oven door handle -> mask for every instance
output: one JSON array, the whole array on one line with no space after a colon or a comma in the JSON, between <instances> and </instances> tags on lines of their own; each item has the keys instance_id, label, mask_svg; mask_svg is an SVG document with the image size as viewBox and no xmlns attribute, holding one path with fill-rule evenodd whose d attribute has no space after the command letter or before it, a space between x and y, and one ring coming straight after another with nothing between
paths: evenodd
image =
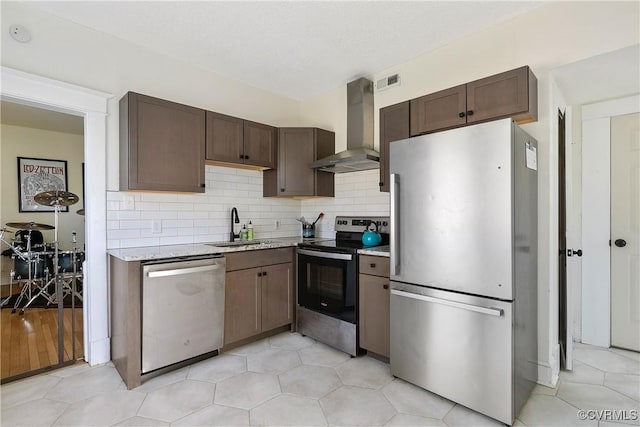
<instances>
[{"instance_id":1,"label":"oven door handle","mask_svg":"<svg viewBox=\"0 0 640 427\"><path fill-rule=\"evenodd\" d=\"M320 258L324 258L341 260L345 260L349 261L353 259L353 254L346 254L326 252L315 251L302 249L298 249L297 252L298 254L310 256Z\"/></svg>"}]
</instances>

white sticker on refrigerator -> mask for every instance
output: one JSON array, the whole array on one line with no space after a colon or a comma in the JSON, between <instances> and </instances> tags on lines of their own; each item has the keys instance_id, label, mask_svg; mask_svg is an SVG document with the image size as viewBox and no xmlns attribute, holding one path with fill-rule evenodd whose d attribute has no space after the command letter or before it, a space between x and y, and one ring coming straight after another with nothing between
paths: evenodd
<instances>
[{"instance_id":1,"label":"white sticker on refrigerator","mask_svg":"<svg viewBox=\"0 0 640 427\"><path fill-rule=\"evenodd\" d=\"M533 170L537 170L537 150L535 146L532 146L530 142L525 143L526 163L526 167Z\"/></svg>"}]
</instances>

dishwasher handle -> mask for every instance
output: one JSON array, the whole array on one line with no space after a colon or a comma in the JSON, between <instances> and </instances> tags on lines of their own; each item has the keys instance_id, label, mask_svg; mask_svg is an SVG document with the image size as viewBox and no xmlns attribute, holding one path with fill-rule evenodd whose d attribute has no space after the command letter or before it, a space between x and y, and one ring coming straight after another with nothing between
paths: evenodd
<instances>
[{"instance_id":1,"label":"dishwasher handle","mask_svg":"<svg viewBox=\"0 0 640 427\"><path fill-rule=\"evenodd\" d=\"M152 278L162 277L183 275L217 270L222 266L219 264L214 264L210 265L194 267L182 268L166 270L151 271L147 273L147 277Z\"/></svg>"},{"instance_id":2,"label":"dishwasher handle","mask_svg":"<svg viewBox=\"0 0 640 427\"><path fill-rule=\"evenodd\" d=\"M502 308L491 308L485 307L464 303L423 295L397 290L391 290L391 294L403 297L449 306L485 314L497 317L501 317L504 312Z\"/></svg>"}]
</instances>

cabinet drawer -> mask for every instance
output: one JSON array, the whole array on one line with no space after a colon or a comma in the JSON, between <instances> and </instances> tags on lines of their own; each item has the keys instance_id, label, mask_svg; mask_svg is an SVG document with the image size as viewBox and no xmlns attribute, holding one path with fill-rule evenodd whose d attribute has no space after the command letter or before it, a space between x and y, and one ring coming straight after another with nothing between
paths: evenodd
<instances>
[{"instance_id":1,"label":"cabinet drawer","mask_svg":"<svg viewBox=\"0 0 640 427\"><path fill-rule=\"evenodd\" d=\"M389 277L389 258L377 256L361 255L359 257L359 273L364 274L379 276L384 277Z\"/></svg>"},{"instance_id":2,"label":"cabinet drawer","mask_svg":"<svg viewBox=\"0 0 640 427\"><path fill-rule=\"evenodd\" d=\"M225 255L226 261L227 271L231 271L277 264L293 262L293 248L287 247L286 248L270 249L250 251L246 251L234 253L229 253Z\"/></svg>"}]
</instances>

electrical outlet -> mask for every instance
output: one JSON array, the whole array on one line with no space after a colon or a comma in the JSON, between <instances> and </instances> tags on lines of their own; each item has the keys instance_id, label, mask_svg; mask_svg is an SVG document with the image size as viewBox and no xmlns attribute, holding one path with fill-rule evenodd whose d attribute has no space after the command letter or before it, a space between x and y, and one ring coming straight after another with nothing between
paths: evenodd
<instances>
[{"instance_id":1,"label":"electrical outlet","mask_svg":"<svg viewBox=\"0 0 640 427\"><path fill-rule=\"evenodd\" d=\"M155 234L161 233L162 231L161 221L158 219L153 219L151 222L151 232Z\"/></svg>"},{"instance_id":2,"label":"electrical outlet","mask_svg":"<svg viewBox=\"0 0 640 427\"><path fill-rule=\"evenodd\" d=\"M125 195L123 199L122 205L122 209L125 210L134 210L135 208L135 201L134 196L130 195Z\"/></svg>"},{"instance_id":3,"label":"electrical outlet","mask_svg":"<svg viewBox=\"0 0 640 427\"><path fill-rule=\"evenodd\" d=\"M276 219L275 221L274 219L274 229L276 229L276 230L280 228L280 220Z\"/></svg>"}]
</instances>

